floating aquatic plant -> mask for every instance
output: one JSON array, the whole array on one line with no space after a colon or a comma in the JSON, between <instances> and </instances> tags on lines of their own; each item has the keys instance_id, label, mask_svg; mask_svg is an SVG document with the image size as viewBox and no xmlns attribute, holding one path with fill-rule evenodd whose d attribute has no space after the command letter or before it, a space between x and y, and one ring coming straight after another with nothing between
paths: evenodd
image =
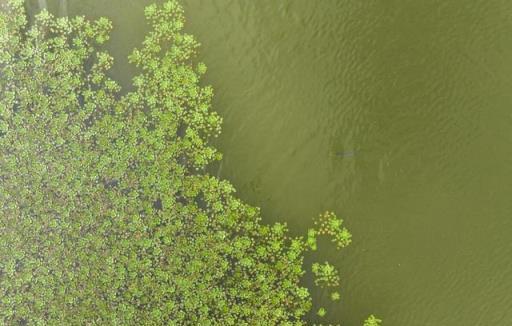
<instances>
[{"instance_id":1,"label":"floating aquatic plant","mask_svg":"<svg viewBox=\"0 0 512 326\"><path fill-rule=\"evenodd\" d=\"M341 297L339 293L340 292L335 291L331 293L330 296L331 300L334 301L339 301Z\"/></svg>"},{"instance_id":2,"label":"floating aquatic plant","mask_svg":"<svg viewBox=\"0 0 512 326\"><path fill-rule=\"evenodd\" d=\"M327 262L323 263L324 264L318 263L314 263L312 266L312 272L315 277L314 281L316 286L325 287L334 287L339 286L340 279L339 274L336 268L332 265Z\"/></svg>"},{"instance_id":3,"label":"floating aquatic plant","mask_svg":"<svg viewBox=\"0 0 512 326\"><path fill-rule=\"evenodd\" d=\"M195 62L194 56L199 46L193 36L183 32L184 12L177 0L147 7L145 13L151 28L141 46L130 55L130 61L138 67L139 73L133 80L134 90L121 95L119 85L107 75L114 59L98 47L108 40L111 23L105 17L92 22L83 17L57 18L43 10L30 25L21 0L5 0L0 6L0 324L15 325L218 325L303 325L305 316L312 306L309 290L301 286L304 251L316 248L316 235L331 235L340 248L350 243L350 235L332 213L322 215L316 228L303 237L290 237L285 224L263 225L258 209L239 200L232 185L206 173L206 165L222 157L209 141L220 134L221 119L211 108L213 89L200 83L207 66ZM326 263L315 268L321 284L337 284L337 279Z\"/></svg>"},{"instance_id":4,"label":"floating aquatic plant","mask_svg":"<svg viewBox=\"0 0 512 326\"><path fill-rule=\"evenodd\" d=\"M377 318L373 315L370 315L368 319L364 322L363 326L380 326L382 322L383 321Z\"/></svg>"}]
</instances>

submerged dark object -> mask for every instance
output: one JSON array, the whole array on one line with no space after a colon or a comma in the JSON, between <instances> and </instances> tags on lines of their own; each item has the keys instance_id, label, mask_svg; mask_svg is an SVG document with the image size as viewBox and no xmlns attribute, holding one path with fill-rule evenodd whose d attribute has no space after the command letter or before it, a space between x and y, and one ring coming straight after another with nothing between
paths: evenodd
<instances>
[{"instance_id":1,"label":"submerged dark object","mask_svg":"<svg viewBox=\"0 0 512 326\"><path fill-rule=\"evenodd\" d=\"M353 150L349 151L343 151L335 152L335 156L339 157L343 157L343 158L347 157L351 157L355 156L355 151Z\"/></svg>"}]
</instances>

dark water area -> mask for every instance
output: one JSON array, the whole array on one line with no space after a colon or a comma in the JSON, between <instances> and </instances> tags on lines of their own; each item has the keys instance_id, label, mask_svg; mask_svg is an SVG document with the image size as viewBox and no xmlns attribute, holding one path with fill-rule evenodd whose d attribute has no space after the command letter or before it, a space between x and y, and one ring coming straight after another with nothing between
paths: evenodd
<instances>
[{"instance_id":1,"label":"dark water area","mask_svg":"<svg viewBox=\"0 0 512 326\"><path fill-rule=\"evenodd\" d=\"M327 320L341 320L345 326L357 326L371 312L384 319L387 326L419 326L512 325L512 2L503 0L440 1L250 0L184 0L188 30L202 43L199 58L209 66L206 82L215 86L214 108L224 119L223 133L216 146L225 154L219 176L231 180L242 199L261 208L266 222L286 221L294 234L302 233L312 225L311 218L328 209L343 217L353 236L353 244L341 252L322 245L320 256L336 264L342 275L342 301L333 305L322 292L314 294L328 310ZM110 18L115 26L108 48L117 60L112 73L127 88L135 71L125 57L142 41L146 28L142 10L151 0L71 0L67 1L47 0L50 11ZM40 0L28 3L36 11Z\"/></svg>"}]
</instances>

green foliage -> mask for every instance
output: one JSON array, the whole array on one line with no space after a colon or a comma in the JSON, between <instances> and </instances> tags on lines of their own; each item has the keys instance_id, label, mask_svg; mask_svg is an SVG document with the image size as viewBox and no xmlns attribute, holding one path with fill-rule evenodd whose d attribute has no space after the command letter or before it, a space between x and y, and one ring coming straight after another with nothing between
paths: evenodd
<instances>
[{"instance_id":1,"label":"green foliage","mask_svg":"<svg viewBox=\"0 0 512 326\"><path fill-rule=\"evenodd\" d=\"M339 218L332 212L325 212L317 217L314 223L318 231L317 230L318 235L328 235L332 238L332 242L334 242L339 249L343 248L347 246L351 243L351 235L347 229L342 226L343 220Z\"/></svg>"},{"instance_id":2,"label":"green foliage","mask_svg":"<svg viewBox=\"0 0 512 326\"><path fill-rule=\"evenodd\" d=\"M335 267L327 262L322 264L318 263L314 263L312 266L312 271L315 277L315 285L322 287L334 287L339 286L340 279L339 274Z\"/></svg>"},{"instance_id":3,"label":"green foliage","mask_svg":"<svg viewBox=\"0 0 512 326\"><path fill-rule=\"evenodd\" d=\"M382 321L374 316L375 315L370 315L365 321L363 325L364 326L380 326Z\"/></svg>"},{"instance_id":4,"label":"green foliage","mask_svg":"<svg viewBox=\"0 0 512 326\"><path fill-rule=\"evenodd\" d=\"M322 307L318 309L317 314L319 317L323 317L325 316L327 312L325 308Z\"/></svg>"},{"instance_id":5,"label":"green foliage","mask_svg":"<svg viewBox=\"0 0 512 326\"><path fill-rule=\"evenodd\" d=\"M331 300L334 301L339 301L341 297L339 293L340 292L335 291L331 293L330 296Z\"/></svg>"},{"instance_id":6,"label":"green foliage","mask_svg":"<svg viewBox=\"0 0 512 326\"><path fill-rule=\"evenodd\" d=\"M306 243L308 248L309 249L315 251L317 250L317 237L318 231L314 229L309 229L307 233Z\"/></svg>"},{"instance_id":7,"label":"green foliage","mask_svg":"<svg viewBox=\"0 0 512 326\"><path fill-rule=\"evenodd\" d=\"M206 65L193 63L198 44L192 36L183 32L184 19L182 7L175 0L167 1L161 6L151 5L144 12L152 28L140 48L133 51L129 59L141 72L133 79L134 90L121 96L119 85L106 74L114 59L98 47L108 40L111 23L105 18L89 21L82 17L56 18L43 10L29 26L22 0L6 0L0 7L0 324L69 325L95 324L104 325L304 325L303 317L312 307L309 291L300 285L304 251L316 248L316 234L329 234L340 248L350 243L350 235L332 213L322 215L319 230L310 230L306 239L290 237L285 224L262 225L259 210L240 201L235 195L233 185L205 173L206 165L222 157L209 141L220 134L221 118L211 110L212 87L200 85L200 76L206 72ZM317 272L322 284L334 284L336 279L325 265L318 265Z\"/></svg>"}]
</instances>

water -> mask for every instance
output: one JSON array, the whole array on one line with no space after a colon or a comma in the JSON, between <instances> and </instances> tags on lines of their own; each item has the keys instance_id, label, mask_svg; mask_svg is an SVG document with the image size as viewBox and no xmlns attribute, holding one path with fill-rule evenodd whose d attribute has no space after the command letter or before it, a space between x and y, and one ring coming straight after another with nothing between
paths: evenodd
<instances>
[{"instance_id":1,"label":"water","mask_svg":"<svg viewBox=\"0 0 512 326\"><path fill-rule=\"evenodd\" d=\"M311 223L311 218L328 209L343 217L354 236L354 243L341 253L326 245L319 258L329 257L342 271L341 303L322 302L328 308L328 320L342 320L345 326L357 326L371 312L385 319L386 326L421 326L512 325L512 199L512 11L512 2L504 0L405 1L289 0L185 0L187 27L202 42L200 57L209 67L206 82L213 84L216 91L214 107L224 118L223 134L217 143L225 157L219 175L232 181L243 199L262 208L266 222L287 221L294 234L302 233ZM151 0L71 0L64 5L56 0L49 0L48 7L57 13L59 6L74 14L111 17L115 27L109 47L118 60L113 73L126 87L134 70L127 65L126 54L141 41L145 31L142 9Z\"/></svg>"}]
</instances>

